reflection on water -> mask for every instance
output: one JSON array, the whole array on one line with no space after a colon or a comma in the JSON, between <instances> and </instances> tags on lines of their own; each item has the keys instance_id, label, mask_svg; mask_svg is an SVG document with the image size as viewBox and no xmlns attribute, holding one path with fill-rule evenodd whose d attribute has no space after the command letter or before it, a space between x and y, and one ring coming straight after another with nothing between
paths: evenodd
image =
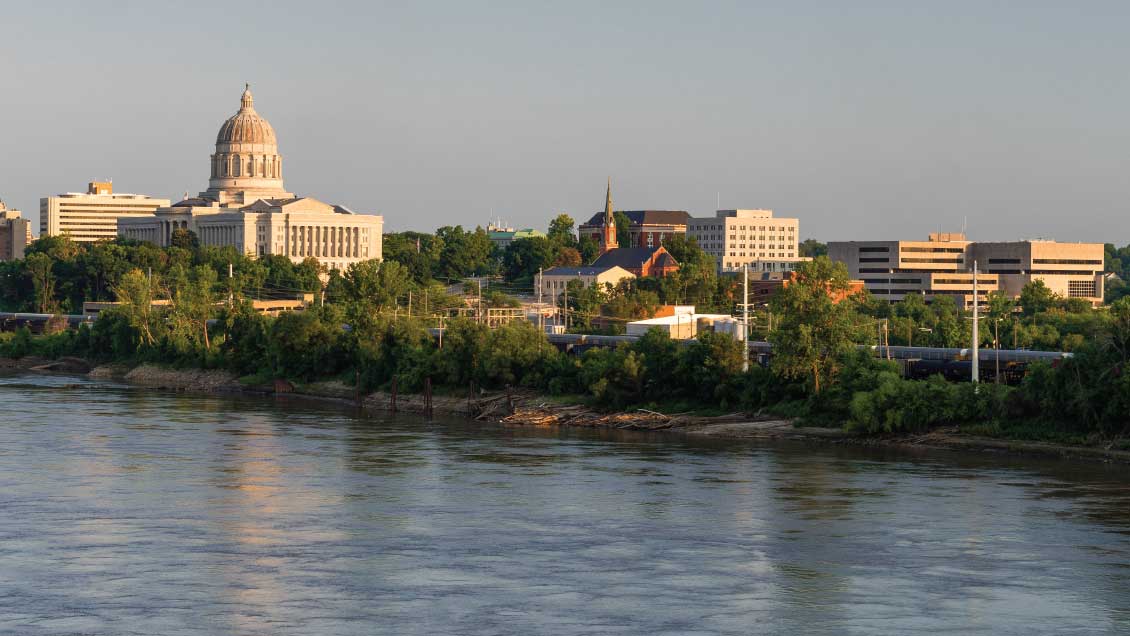
<instances>
[{"instance_id":1,"label":"reflection on water","mask_svg":"<svg viewBox=\"0 0 1130 636\"><path fill-rule=\"evenodd\" d=\"M535 634L686 634L1129 633L1130 625L1130 480L1126 467L1061 463L988 456L918 456L895 452L782 445L764 446L604 432L493 427L470 423L363 417L333 406L175 395L54 378L6 376L0 387L0 632L26 634Z\"/></svg>"}]
</instances>

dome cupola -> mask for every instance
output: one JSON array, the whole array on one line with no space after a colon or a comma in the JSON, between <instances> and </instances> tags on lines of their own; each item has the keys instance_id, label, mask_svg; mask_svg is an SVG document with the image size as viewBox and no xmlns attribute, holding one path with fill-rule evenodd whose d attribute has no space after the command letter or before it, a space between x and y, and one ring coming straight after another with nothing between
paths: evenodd
<instances>
[{"instance_id":1,"label":"dome cupola","mask_svg":"<svg viewBox=\"0 0 1130 636\"><path fill-rule=\"evenodd\" d=\"M276 135L270 123L256 112L249 83L242 94L239 111L222 124L216 138L216 151L211 157L211 171L208 190L200 196L219 202L223 205L249 204L257 198L286 198L290 193L285 192L281 171L282 158L278 151Z\"/></svg>"},{"instance_id":2,"label":"dome cupola","mask_svg":"<svg viewBox=\"0 0 1130 636\"><path fill-rule=\"evenodd\" d=\"M253 105L254 100L248 83L241 97L241 106L238 112L223 123L217 135L216 143L269 145L277 147L277 142L274 130L268 121L256 112Z\"/></svg>"}]
</instances>

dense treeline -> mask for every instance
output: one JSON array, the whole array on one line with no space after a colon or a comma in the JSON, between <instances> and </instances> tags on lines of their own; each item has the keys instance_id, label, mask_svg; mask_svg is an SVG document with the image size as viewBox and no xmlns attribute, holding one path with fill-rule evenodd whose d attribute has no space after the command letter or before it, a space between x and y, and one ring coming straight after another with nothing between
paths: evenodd
<instances>
[{"instance_id":1,"label":"dense treeline","mask_svg":"<svg viewBox=\"0 0 1130 636\"><path fill-rule=\"evenodd\" d=\"M92 326L35 338L25 330L0 337L0 356L80 356L97 361L141 362L228 369L255 382L282 377L299 383L335 378L366 391L388 386L394 377L403 391L419 390L425 379L461 392L471 385L492 389L515 386L584 399L606 409L637 407L777 413L868 432L911 431L948 423L995 434L1054 437L1064 439L1117 438L1126 434L1130 409L1130 382L1125 372L1130 353L1130 298L1122 299L1094 317L1089 337L1078 345L1075 357L1055 367L1035 366L1019 387L971 384L904 380L892 365L860 352L854 345L874 342L877 307L864 294L833 303L833 293L848 288L845 268L822 257L800 268L797 281L777 293L769 307L777 320L769 337L776 352L768 369L755 365L744 372L741 345L726 335L704 333L695 341L680 344L657 331L620 348L591 350L579 357L559 353L533 325L520 321L493 330L468 318L450 319L440 347L419 315L405 316L394 289L418 285L406 266L394 261L359 263L331 276L326 288L327 302L272 318L254 312L244 291L272 279L301 290L312 264L277 263L283 272L271 272L272 259L243 263L240 276L226 277L231 254L120 245L138 251L129 262L136 266L100 284L123 304L107 312ZM943 333L963 331L965 322L956 308L935 304L924 309L911 303L908 309L892 308ZM1020 301L1021 311L1037 316L1066 307L1037 307L1032 303L1064 301L1035 292ZM65 303L66 294L48 296Z\"/></svg>"}]
</instances>

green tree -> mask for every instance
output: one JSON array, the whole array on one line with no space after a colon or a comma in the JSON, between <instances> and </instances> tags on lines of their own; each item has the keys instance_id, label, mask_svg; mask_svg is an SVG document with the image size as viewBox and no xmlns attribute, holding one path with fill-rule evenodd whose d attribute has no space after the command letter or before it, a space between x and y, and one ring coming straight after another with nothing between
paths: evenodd
<instances>
[{"instance_id":1,"label":"green tree","mask_svg":"<svg viewBox=\"0 0 1130 636\"><path fill-rule=\"evenodd\" d=\"M1042 280L1036 279L1023 286L1019 298L1019 304L1023 311L1024 315L1029 316L1045 312L1057 305L1058 297L1046 285Z\"/></svg>"},{"instance_id":2,"label":"green tree","mask_svg":"<svg viewBox=\"0 0 1130 636\"><path fill-rule=\"evenodd\" d=\"M150 348L157 342L153 332L157 326L154 305L157 296L158 280L152 279L139 269L134 269L127 272L113 289L114 294L121 305L120 310L130 326L137 330L140 335L140 344Z\"/></svg>"},{"instance_id":3,"label":"green tree","mask_svg":"<svg viewBox=\"0 0 1130 636\"><path fill-rule=\"evenodd\" d=\"M170 245L184 249L193 250L199 247L199 240L195 233L190 230L183 228L178 228L171 233L170 240Z\"/></svg>"},{"instance_id":4,"label":"green tree","mask_svg":"<svg viewBox=\"0 0 1130 636\"><path fill-rule=\"evenodd\" d=\"M437 229L436 236L441 244L437 275L447 280L460 280L468 276L490 274L493 270L492 254L494 247L487 233L481 227L469 232L458 226L447 226Z\"/></svg>"},{"instance_id":5,"label":"green tree","mask_svg":"<svg viewBox=\"0 0 1130 636\"><path fill-rule=\"evenodd\" d=\"M32 253L25 258L25 264L34 288L35 302L38 313L54 313L56 309L55 291L56 279L53 271L54 263L53 259L45 253Z\"/></svg>"},{"instance_id":6,"label":"green tree","mask_svg":"<svg viewBox=\"0 0 1130 636\"><path fill-rule=\"evenodd\" d=\"M530 281L539 269L551 267L556 257L556 251L548 239L543 237L532 237L513 241L508 245L503 253L503 273L507 280L514 281Z\"/></svg>"},{"instance_id":7,"label":"green tree","mask_svg":"<svg viewBox=\"0 0 1130 636\"><path fill-rule=\"evenodd\" d=\"M631 222L628 216L624 213L620 211L614 211L614 220L616 228L617 242L619 247L631 247L632 243L630 233L630 228Z\"/></svg>"},{"instance_id":8,"label":"green tree","mask_svg":"<svg viewBox=\"0 0 1130 636\"><path fill-rule=\"evenodd\" d=\"M574 230L575 223L573 218L567 214L561 213L554 218L550 223L548 228L547 237L554 245L560 248L564 247L573 248L577 248L577 239Z\"/></svg>"},{"instance_id":9,"label":"green tree","mask_svg":"<svg viewBox=\"0 0 1130 636\"><path fill-rule=\"evenodd\" d=\"M842 357L853 349L853 326L851 301L834 302L833 297L847 293L849 286L847 268L841 263L834 263L826 257L818 257L811 261L798 264L794 281L778 290L769 304L777 320L774 331L768 335L773 347L772 368L782 376L796 378L806 378L813 393L817 394L834 379Z\"/></svg>"},{"instance_id":10,"label":"green tree","mask_svg":"<svg viewBox=\"0 0 1130 636\"><path fill-rule=\"evenodd\" d=\"M827 245L814 239L809 238L802 241L799 245L799 256L804 257L815 257L827 255Z\"/></svg>"}]
</instances>

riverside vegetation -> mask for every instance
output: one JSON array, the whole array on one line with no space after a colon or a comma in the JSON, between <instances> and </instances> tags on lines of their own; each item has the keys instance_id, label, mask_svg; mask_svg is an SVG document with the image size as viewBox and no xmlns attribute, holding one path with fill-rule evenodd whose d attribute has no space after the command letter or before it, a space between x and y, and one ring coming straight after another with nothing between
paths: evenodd
<instances>
[{"instance_id":1,"label":"riverside vegetation","mask_svg":"<svg viewBox=\"0 0 1130 636\"><path fill-rule=\"evenodd\" d=\"M85 300L119 300L122 305L104 312L94 326L33 337L26 329L0 335L0 356L82 357L94 361L227 369L254 383L280 378L302 383L334 378L367 392L388 386L395 377L401 392L420 390L426 380L448 389L522 387L612 410L643 408L672 411L755 412L798 418L802 422L868 433L915 432L946 424L973 433L1006 437L1120 445L1130 426L1130 296L1097 310L1054 296L1041 283L1027 287L1018 302L994 294L986 307L985 345L1011 341L1034 348L1070 349L1075 355L1055 366L1034 365L1019 386L903 380L895 366L858 350L855 345L874 343L877 319L887 319L891 343L937 346L964 346L970 336L967 315L946 298L927 305L917 298L891 306L861 294L835 304L829 293L848 289L846 269L822 256L799 268L797 282L778 291L765 311L773 314L773 329L762 333L775 347L770 365L744 371L741 345L728 336L705 333L690 343L677 343L658 331L614 349L594 349L575 357L558 352L535 327L521 320L493 330L468 318L448 319L441 347L429 333L435 313L465 304L441 280L506 271L506 284L519 285L538 267L575 259L591 248L571 242L573 222L562 214L546 238L498 252L481 232L445 227L434 235L406 233L386 239L386 261L368 261L331 273L323 286L315 260L296 264L279 256L252 260L230 249L200 248L186 231L167 249L122 240L83 246L55 236L35 242L24 260L0 264L0 305L9 310L74 311ZM669 244L685 266L678 276L609 289L576 290L568 309L579 330L597 313L630 317L662 302L697 302L716 310L733 311L734 279L717 277L694 242L679 238ZM307 310L268 317L253 312L248 298L295 292L315 293L320 300ZM493 305L513 304L513 299L488 287L483 299ZM414 293L414 312L406 315L405 299Z\"/></svg>"}]
</instances>

